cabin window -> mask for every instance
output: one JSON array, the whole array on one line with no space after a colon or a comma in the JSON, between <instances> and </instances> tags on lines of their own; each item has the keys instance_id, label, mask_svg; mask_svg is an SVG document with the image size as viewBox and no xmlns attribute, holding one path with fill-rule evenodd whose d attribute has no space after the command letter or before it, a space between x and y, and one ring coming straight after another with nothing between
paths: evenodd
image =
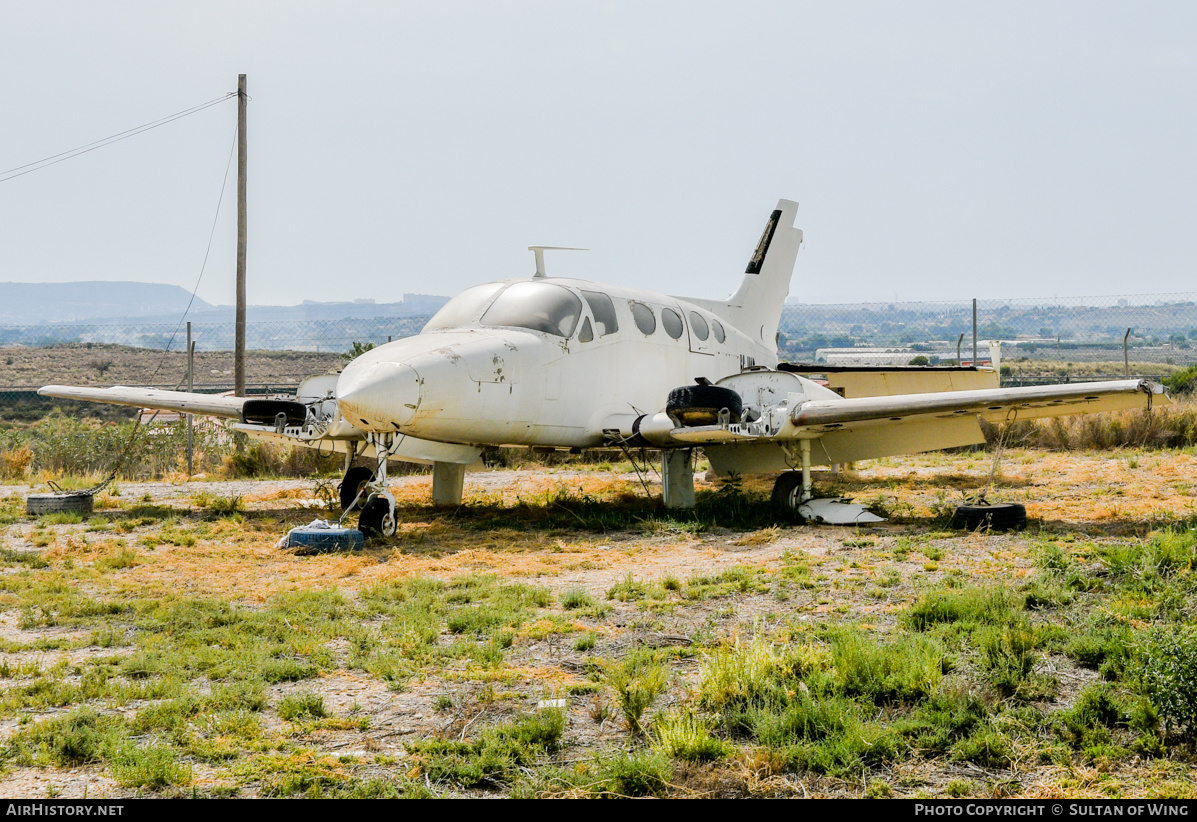
<instances>
[{"instance_id":1,"label":"cabin window","mask_svg":"<svg viewBox=\"0 0 1197 822\"><path fill-rule=\"evenodd\" d=\"M582 293L590 307L600 337L616 332L618 328L614 304L609 296L601 292L583 291Z\"/></svg>"},{"instance_id":2,"label":"cabin window","mask_svg":"<svg viewBox=\"0 0 1197 822\"><path fill-rule=\"evenodd\" d=\"M484 306L503 287L503 283L488 283L469 288L457 295L447 303L428 321L423 330L447 329L460 327L473 321Z\"/></svg>"},{"instance_id":3,"label":"cabin window","mask_svg":"<svg viewBox=\"0 0 1197 822\"><path fill-rule=\"evenodd\" d=\"M650 335L654 333L656 328L656 321L654 313L650 307L642 303L634 301L629 301L629 306L633 315L634 320L639 330L646 335Z\"/></svg>"},{"instance_id":4,"label":"cabin window","mask_svg":"<svg viewBox=\"0 0 1197 822\"><path fill-rule=\"evenodd\" d=\"M707 340L709 333L708 325L705 319L698 312L690 311L690 319L691 329L695 336L701 341Z\"/></svg>"},{"instance_id":5,"label":"cabin window","mask_svg":"<svg viewBox=\"0 0 1197 822\"><path fill-rule=\"evenodd\" d=\"M684 325L681 316L675 311L669 308L664 308L662 311L662 324L667 334L674 339L679 339L684 331Z\"/></svg>"},{"instance_id":6,"label":"cabin window","mask_svg":"<svg viewBox=\"0 0 1197 822\"><path fill-rule=\"evenodd\" d=\"M712 323L715 337L718 343L724 343L726 338L724 328L718 320L713 320Z\"/></svg>"},{"instance_id":7,"label":"cabin window","mask_svg":"<svg viewBox=\"0 0 1197 822\"><path fill-rule=\"evenodd\" d=\"M567 338L573 334L580 318L582 306L581 301L573 292L560 286L541 282L519 282L510 286L498 296L483 316L481 323L486 326L500 326L524 328Z\"/></svg>"}]
</instances>

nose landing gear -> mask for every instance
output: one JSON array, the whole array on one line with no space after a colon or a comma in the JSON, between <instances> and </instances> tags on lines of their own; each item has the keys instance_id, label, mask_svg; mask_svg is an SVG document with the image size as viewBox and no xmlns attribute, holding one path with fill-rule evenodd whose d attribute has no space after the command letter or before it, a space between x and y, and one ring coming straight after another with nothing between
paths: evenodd
<instances>
[{"instance_id":1,"label":"nose landing gear","mask_svg":"<svg viewBox=\"0 0 1197 822\"><path fill-rule=\"evenodd\" d=\"M378 458L378 468L373 471L365 466L348 467L339 488L339 498L343 509L342 520L354 509L360 509L358 528L366 538L394 536L397 531L397 518L395 512L395 499L387 488L386 475L387 459L398 443L394 438L387 435L379 435L373 443Z\"/></svg>"}]
</instances>

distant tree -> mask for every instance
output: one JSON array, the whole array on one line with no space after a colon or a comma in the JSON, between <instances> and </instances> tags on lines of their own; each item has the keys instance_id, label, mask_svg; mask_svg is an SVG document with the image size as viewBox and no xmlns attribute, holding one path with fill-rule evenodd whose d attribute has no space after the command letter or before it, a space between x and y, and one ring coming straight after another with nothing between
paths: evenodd
<instances>
[{"instance_id":1,"label":"distant tree","mask_svg":"<svg viewBox=\"0 0 1197 822\"><path fill-rule=\"evenodd\" d=\"M908 363L908 365L915 366L925 366L929 365L929 358L923 355L919 355L911 359Z\"/></svg>"},{"instance_id":2,"label":"distant tree","mask_svg":"<svg viewBox=\"0 0 1197 822\"><path fill-rule=\"evenodd\" d=\"M1185 394L1192 393L1197 386L1197 364L1164 379L1164 383L1173 392L1179 394Z\"/></svg>"},{"instance_id":3,"label":"distant tree","mask_svg":"<svg viewBox=\"0 0 1197 822\"><path fill-rule=\"evenodd\" d=\"M353 360L365 353L375 348L375 343L367 343L363 344L354 340L351 350L342 354L342 359L348 362Z\"/></svg>"}]
</instances>

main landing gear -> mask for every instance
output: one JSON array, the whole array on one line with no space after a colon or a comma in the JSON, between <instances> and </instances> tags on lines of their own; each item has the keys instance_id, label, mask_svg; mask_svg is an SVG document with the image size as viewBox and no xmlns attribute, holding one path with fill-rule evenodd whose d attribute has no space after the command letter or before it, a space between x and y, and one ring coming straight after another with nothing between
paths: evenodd
<instances>
[{"instance_id":1,"label":"main landing gear","mask_svg":"<svg viewBox=\"0 0 1197 822\"><path fill-rule=\"evenodd\" d=\"M871 512L864 506L845 498L814 498L811 479L810 440L803 439L798 441L801 464L801 471L791 471L781 474L775 482L771 497L773 504L779 508L796 513L806 520L822 524L853 525L881 522L885 520Z\"/></svg>"}]
</instances>

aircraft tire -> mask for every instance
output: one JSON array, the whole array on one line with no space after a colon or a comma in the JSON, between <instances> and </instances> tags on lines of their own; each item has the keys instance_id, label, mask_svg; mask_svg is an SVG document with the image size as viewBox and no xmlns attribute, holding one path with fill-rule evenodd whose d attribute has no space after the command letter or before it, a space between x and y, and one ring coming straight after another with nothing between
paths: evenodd
<instances>
[{"instance_id":1,"label":"aircraft tire","mask_svg":"<svg viewBox=\"0 0 1197 822\"><path fill-rule=\"evenodd\" d=\"M94 496L90 494L69 493L63 494L46 493L44 494L32 494L27 497L27 511L29 515L37 516L54 513L63 513L80 514L86 517L94 511Z\"/></svg>"},{"instance_id":2,"label":"aircraft tire","mask_svg":"<svg viewBox=\"0 0 1197 822\"><path fill-rule=\"evenodd\" d=\"M301 528L292 529L287 536L287 547L296 548L295 554L302 556L362 549L364 542L364 536L359 530L346 528Z\"/></svg>"},{"instance_id":3,"label":"aircraft tire","mask_svg":"<svg viewBox=\"0 0 1197 822\"><path fill-rule=\"evenodd\" d=\"M372 480L375 474L371 469L361 466L355 466L348 470L338 488L340 502L343 511L350 509L357 497L363 484Z\"/></svg>"},{"instance_id":4,"label":"aircraft tire","mask_svg":"<svg viewBox=\"0 0 1197 822\"><path fill-rule=\"evenodd\" d=\"M998 504L963 505L956 508L951 521L951 528L960 530L977 531L987 530L998 531L1023 530L1028 526L1025 506L1014 503L997 503Z\"/></svg>"},{"instance_id":5,"label":"aircraft tire","mask_svg":"<svg viewBox=\"0 0 1197 822\"><path fill-rule=\"evenodd\" d=\"M366 539L393 536L396 532L396 523L390 515L389 505L386 499L381 497L376 497L366 503L359 517L359 529Z\"/></svg>"},{"instance_id":6,"label":"aircraft tire","mask_svg":"<svg viewBox=\"0 0 1197 822\"><path fill-rule=\"evenodd\" d=\"M774 507L782 509L796 510L795 499L795 492L801 487L802 473L795 471L789 471L779 475L774 484L771 496L771 501Z\"/></svg>"},{"instance_id":7,"label":"aircraft tire","mask_svg":"<svg viewBox=\"0 0 1197 822\"><path fill-rule=\"evenodd\" d=\"M740 423L743 408L741 397L733 390L719 386L709 385L693 385L677 388L670 392L666 406L666 413L674 423L680 427L688 427L718 424L720 410L727 409L731 423Z\"/></svg>"},{"instance_id":8,"label":"aircraft tire","mask_svg":"<svg viewBox=\"0 0 1197 822\"><path fill-rule=\"evenodd\" d=\"M776 513L783 518L799 523L804 522L804 518L797 511L798 503L798 497L801 491L802 477L801 472L795 471L788 471L778 476L775 482L771 496L771 502Z\"/></svg>"}]
</instances>

